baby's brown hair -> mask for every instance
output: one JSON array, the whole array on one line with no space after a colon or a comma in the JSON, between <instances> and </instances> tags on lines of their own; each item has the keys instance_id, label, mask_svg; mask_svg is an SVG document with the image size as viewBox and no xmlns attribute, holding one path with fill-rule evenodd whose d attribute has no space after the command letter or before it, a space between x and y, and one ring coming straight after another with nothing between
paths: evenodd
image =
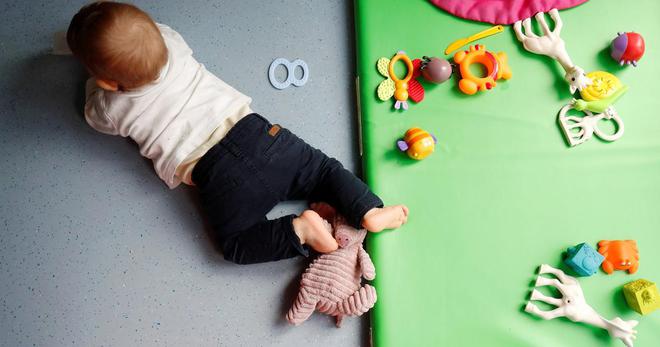
<instances>
[{"instance_id":1,"label":"baby's brown hair","mask_svg":"<svg viewBox=\"0 0 660 347\"><path fill-rule=\"evenodd\" d=\"M162 68L167 62L167 48L158 28L148 14L131 4L106 1L99 1L83 7L73 18L67 32L67 42L74 55L79 58L89 71L95 78L118 83L120 90L128 90L139 87L156 80Z\"/></svg>"}]
</instances>

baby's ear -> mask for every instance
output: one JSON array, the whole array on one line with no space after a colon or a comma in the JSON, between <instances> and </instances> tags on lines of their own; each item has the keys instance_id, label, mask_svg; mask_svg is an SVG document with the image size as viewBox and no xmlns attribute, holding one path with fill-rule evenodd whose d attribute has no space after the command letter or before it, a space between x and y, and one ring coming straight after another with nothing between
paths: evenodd
<instances>
[{"instance_id":1,"label":"baby's ear","mask_svg":"<svg viewBox=\"0 0 660 347\"><path fill-rule=\"evenodd\" d=\"M108 91L118 91L119 89L119 85L117 82L109 80L101 79L96 78L96 84L101 88Z\"/></svg>"}]
</instances>

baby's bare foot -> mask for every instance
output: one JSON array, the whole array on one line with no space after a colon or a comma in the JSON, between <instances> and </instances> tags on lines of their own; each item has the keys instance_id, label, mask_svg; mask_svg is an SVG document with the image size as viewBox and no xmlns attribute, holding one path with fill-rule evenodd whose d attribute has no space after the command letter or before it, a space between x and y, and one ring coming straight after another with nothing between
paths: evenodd
<instances>
[{"instance_id":1,"label":"baby's bare foot","mask_svg":"<svg viewBox=\"0 0 660 347\"><path fill-rule=\"evenodd\" d=\"M332 229L328 222L319 216L319 214L311 210L306 210L297 218L293 219L293 227L302 244L306 244L308 245L318 252L325 253L332 252L338 248L337 242L332 235Z\"/></svg>"},{"instance_id":2,"label":"baby's bare foot","mask_svg":"<svg viewBox=\"0 0 660 347\"><path fill-rule=\"evenodd\" d=\"M394 206L388 206L381 208L374 208L367 212L363 218L362 224L369 232L379 232L385 229L394 229L399 227L407 222L409 210L405 205L396 205Z\"/></svg>"}]
</instances>

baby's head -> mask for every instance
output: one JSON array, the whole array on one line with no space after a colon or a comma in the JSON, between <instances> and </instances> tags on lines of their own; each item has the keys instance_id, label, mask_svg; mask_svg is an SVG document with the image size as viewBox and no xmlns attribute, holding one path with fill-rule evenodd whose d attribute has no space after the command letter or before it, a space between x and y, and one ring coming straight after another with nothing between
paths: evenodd
<instances>
[{"instance_id":1,"label":"baby's head","mask_svg":"<svg viewBox=\"0 0 660 347\"><path fill-rule=\"evenodd\" d=\"M144 12L133 5L106 1L99 1L83 7L73 18L67 32L67 42L74 55L81 60L87 69L96 79L100 87L109 90L128 90L140 87L156 80L167 61L167 49L159 30L153 20Z\"/></svg>"}]
</instances>

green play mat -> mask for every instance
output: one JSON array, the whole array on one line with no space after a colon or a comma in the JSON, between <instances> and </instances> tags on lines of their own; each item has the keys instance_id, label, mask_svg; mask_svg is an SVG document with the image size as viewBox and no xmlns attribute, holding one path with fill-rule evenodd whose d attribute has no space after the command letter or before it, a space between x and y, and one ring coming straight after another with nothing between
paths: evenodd
<instances>
[{"instance_id":1,"label":"green play mat","mask_svg":"<svg viewBox=\"0 0 660 347\"><path fill-rule=\"evenodd\" d=\"M358 68L364 167L367 182L387 204L406 203L411 211L409 223L397 231L369 235L368 246L377 268L378 302L373 311L373 339L375 346L624 346L619 340L610 339L607 332L560 318L546 322L522 311L529 296L537 267L543 262L560 268L563 250L584 241L595 247L601 239L637 239L641 257L639 270L634 276L618 271L609 276L601 271L592 277L579 278L587 300L602 316L639 320L637 346L660 346L660 310L643 317L626 307L622 290L623 284L642 277L660 284L660 98L658 91L660 72L660 1L591 1L578 7L560 12L565 25L561 35L574 62L588 71L603 70L613 73L631 89L615 105L625 124L625 135L611 144L595 138L575 148L568 148L557 123L557 111L571 99L560 66L549 58L525 52L509 26L503 33L479 41L489 50L507 52L513 76L509 81L499 81L495 89L467 97L458 91L456 78L436 86L426 84L426 99L420 104L411 103L408 112L394 111L392 101L380 102L374 91L383 78L376 70L376 60L403 50L413 58L424 55L444 57L444 48L455 39L466 37L491 26L454 17L421 0L357 0L356 5ZM609 56L609 44L619 30L640 32L646 40L646 52L638 67L619 67ZM434 133L439 141L434 154L422 162L414 162L396 150L395 141L414 125Z\"/></svg>"}]
</instances>

